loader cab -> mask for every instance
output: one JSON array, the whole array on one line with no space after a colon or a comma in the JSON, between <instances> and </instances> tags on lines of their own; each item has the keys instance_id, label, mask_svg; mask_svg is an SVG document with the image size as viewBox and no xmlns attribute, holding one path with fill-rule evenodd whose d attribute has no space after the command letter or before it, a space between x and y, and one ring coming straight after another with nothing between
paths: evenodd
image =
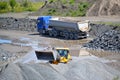
<instances>
[{"instance_id":1,"label":"loader cab","mask_svg":"<svg viewBox=\"0 0 120 80\"><path fill-rule=\"evenodd\" d=\"M70 56L69 52L69 48L56 48L57 53L58 52L61 57L65 57L66 59L70 58L69 54Z\"/></svg>"},{"instance_id":2,"label":"loader cab","mask_svg":"<svg viewBox=\"0 0 120 80\"><path fill-rule=\"evenodd\" d=\"M49 20L53 17L49 16L40 16L42 17L38 17L37 22L37 30L38 32L41 31L47 30L49 26Z\"/></svg>"}]
</instances>

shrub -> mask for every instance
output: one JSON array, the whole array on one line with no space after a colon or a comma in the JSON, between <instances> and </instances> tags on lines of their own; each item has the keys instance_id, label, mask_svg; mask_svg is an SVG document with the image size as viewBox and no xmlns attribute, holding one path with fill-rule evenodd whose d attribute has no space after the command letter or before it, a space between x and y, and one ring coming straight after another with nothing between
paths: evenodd
<instances>
[{"instance_id":1,"label":"shrub","mask_svg":"<svg viewBox=\"0 0 120 80\"><path fill-rule=\"evenodd\" d=\"M81 2L78 7L79 8L79 12L80 14L78 15L83 16L85 16L86 12L87 8L88 10L89 4L88 2Z\"/></svg>"},{"instance_id":2,"label":"shrub","mask_svg":"<svg viewBox=\"0 0 120 80\"><path fill-rule=\"evenodd\" d=\"M15 1L17 0L9 0L9 3L12 9L12 11L14 11L14 7L15 7L17 2Z\"/></svg>"},{"instance_id":3,"label":"shrub","mask_svg":"<svg viewBox=\"0 0 120 80\"><path fill-rule=\"evenodd\" d=\"M3 10L8 8L8 6L7 2L0 2L0 10Z\"/></svg>"},{"instance_id":4,"label":"shrub","mask_svg":"<svg viewBox=\"0 0 120 80\"><path fill-rule=\"evenodd\" d=\"M30 7L31 6L31 2L30 2L27 0L23 0L22 6L28 8L26 7Z\"/></svg>"},{"instance_id":5,"label":"shrub","mask_svg":"<svg viewBox=\"0 0 120 80\"><path fill-rule=\"evenodd\" d=\"M50 3L56 2L56 0L48 0L49 4Z\"/></svg>"},{"instance_id":6,"label":"shrub","mask_svg":"<svg viewBox=\"0 0 120 80\"><path fill-rule=\"evenodd\" d=\"M70 0L69 2L72 6L75 2L75 0Z\"/></svg>"},{"instance_id":7,"label":"shrub","mask_svg":"<svg viewBox=\"0 0 120 80\"><path fill-rule=\"evenodd\" d=\"M24 10L20 3L17 3L14 9L14 12L20 12L24 11Z\"/></svg>"},{"instance_id":8,"label":"shrub","mask_svg":"<svg viewBox=\"0 0 120 80\"><path fill-rule=\"evenodd\" d=\"M9 6L7 2L3 1L4 2L0 2L0 13L4 13L9 12Z\"/></svg>"},{"instance_id":9,"label":"shrub","mask_svg":"<svg viewBox=\"0 0 120 80\"><path fill-rule=\"evenodd\" d=\"M54 9L49 9L47 14L50 15L54 15L56 12L56 10Z\"/></svg>"}]
</instances>

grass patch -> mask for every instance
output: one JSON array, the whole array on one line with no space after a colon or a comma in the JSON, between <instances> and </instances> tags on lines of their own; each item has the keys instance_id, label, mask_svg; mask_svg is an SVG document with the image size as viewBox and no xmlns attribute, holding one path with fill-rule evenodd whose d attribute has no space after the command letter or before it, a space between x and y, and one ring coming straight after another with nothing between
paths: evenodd
<instances>
[{"instance_id":1,"label":"grass patch","mask_svg":"<svg viewBox=\"0 0 120 80\"><path fill-rule=\"evenodd\" d=\"M81 16L85 16L88 8L89 8L90 4L91 3L85 2L76 3L75 0L68 0L70 1L66 0L62 0L58 2L59 1L53 0L49 0L50 6L49 4L50 8L45 8L47 9L42 12L45 13L40 15L46 15L61 16L70 16L74 17ZM57 4L58 6L56 6ZM59 5L58 4L59 2ZM55 6L57 7L54 7Z\"/></svg>"},{"instance_id":2,"label":"grass patch","mask_svg":"<svg viewBox=\"0 0 120 80\"><path fill-rule=\"evenodd\" d=\"M36 11L41 7L43 7L41 6L45 3L41 2L35 2L31 3L33 2L28 2L28 5L26 6L21 5L23 4L17 4L19 5L15 8L15 12L19 12L28 11Z\"/></svg>"},{"instance_id":3,"label":"grass patch","mask_svg":"<svg viewBox=\"0 0 120 80\"><path fill-rule=\"evenodd\" d=\"M17 12L30 11L36 11L41 7L43 6L44 2L32 2L25 0L21 3L16 2L14 6L14 7L10 5L10 2L0 1L0 13L13 12Z\"/></svg>"},{"instance_id":4,"label":"grass patch","mask_svg":"<svg viewBox=\"0 0 120 80\"><path fill-rule=\"evenodd\" d=\"M42 2L34 2L33 4L32 2L32 7L33 11L36 11L40 9L40 7L42 7L44 3Z\"/></svg>"},{"instance_id":5,"label":"grass patch","mask_svg":"<svg viewBox=\"0 0 120 80\"><path fill-rule=\"evenodd\" d=\"M5 13L10 11L10 7L8 3L4 1L2 2L0 2L0 13Z\"/></svg>"}]
</instances>

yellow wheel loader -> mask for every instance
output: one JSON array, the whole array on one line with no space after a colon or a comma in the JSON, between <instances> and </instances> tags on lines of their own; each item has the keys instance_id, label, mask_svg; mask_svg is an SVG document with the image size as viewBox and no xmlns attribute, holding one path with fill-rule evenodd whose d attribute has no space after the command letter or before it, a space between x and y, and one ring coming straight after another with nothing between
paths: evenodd
<instances>
[{"instance_id":1,"label":"yellow wheel loader","mask_svg":"<svg viewBox=\"0 0 120 80\"><path fill-rule=\"evenodd\" d=\"M69 48L54 48L50 50L46 50L36 51L35 52L38 60L46 60L53 64L63 63L67 63L69 60L73 60L71 58L71 56L69 52Z\"/></svg>"}]
</instances>

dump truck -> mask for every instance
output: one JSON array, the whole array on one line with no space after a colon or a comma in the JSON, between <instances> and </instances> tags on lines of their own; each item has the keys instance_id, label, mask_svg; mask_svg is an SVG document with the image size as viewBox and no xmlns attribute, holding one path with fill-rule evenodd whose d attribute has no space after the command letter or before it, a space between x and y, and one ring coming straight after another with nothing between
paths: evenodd
<instances>
[{"instance_id":1,"label":"dump truck","mask_svg":"<svg viewBox=\"0 0 120 80\"><path fill-rule=\"evenodd\" d=\"M44 60L49 62L53 64L63 63L67 63L68 61L72 60L71 56L69 52L69 48L54 48L51 50L42 50L38 51L40 50L35 51L36 56L38 60Z\"/></svg>"},{"instance_id":2,"label":"dump truck","mask_svg":"<svg viewBox=\"0 0 120 80\"><path fill-rule=\"evenodd\" d=\"M65 20L67 21L58 18L54 18L50 16L40 16L42 17L38 17L37 22L37 30L40 34L45 35L49 35L51 37L59 37L61 36L65 38L66 39L73 39L86 38L88 35L88 31L90 30L89 21L77 21Z\"/></svg>"}]
</instances>

